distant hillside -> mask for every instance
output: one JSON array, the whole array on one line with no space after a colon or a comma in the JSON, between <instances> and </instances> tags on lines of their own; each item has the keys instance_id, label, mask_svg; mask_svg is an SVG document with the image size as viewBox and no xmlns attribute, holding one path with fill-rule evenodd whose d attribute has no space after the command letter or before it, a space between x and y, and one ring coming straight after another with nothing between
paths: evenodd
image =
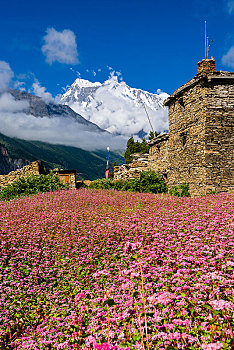
<instances>
[{"instance_id":1,"label":"distant hillside","mask_svg":"<svg viewBox=\"0 0 234 350\"><path fill-rule=\"evenodd\" d=\"M47 169L52 169L56 167L70 169L76 169L80 179L88 179L93 180L97 178L104 177L106 160L106 151L100 151L90 152L75 147L59 145L54 145L37 141L27 141L15 138L8 137L0 133L0 174L6 174L35 160L42 160L44 163ZM124 159L120 154L110 152L110 164L115 161L120 164L124 163Z\"/></svg>"}]
</instances>

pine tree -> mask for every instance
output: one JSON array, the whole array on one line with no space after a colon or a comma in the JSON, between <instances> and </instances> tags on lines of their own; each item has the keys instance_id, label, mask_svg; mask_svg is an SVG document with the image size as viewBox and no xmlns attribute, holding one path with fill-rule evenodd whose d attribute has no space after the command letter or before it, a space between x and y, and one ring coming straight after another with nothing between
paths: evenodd
<instances>
[{"instance_id":1,"label":"pine tree","mask_svg":"<svg viewBox=\"0 0 234 350\"><path fill-rule=\"evenodd\" d=\"M142 142L137 141L135 142L132 136L127 142L127 146L126 151L124 155L125 159L125 163L128 164L132 162L132 157L130 156L134 153L149 153L149 145L148 147L147 142L144 138L142 141Z\"/></svg>"}]
</instances>

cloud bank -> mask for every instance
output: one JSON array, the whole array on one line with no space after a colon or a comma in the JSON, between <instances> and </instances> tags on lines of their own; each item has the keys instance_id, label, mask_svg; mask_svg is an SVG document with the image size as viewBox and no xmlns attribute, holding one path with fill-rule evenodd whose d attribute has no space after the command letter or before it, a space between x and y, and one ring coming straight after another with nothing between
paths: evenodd
<instances>
[{"instance_id":1,"label":"cloud bank","mask_svg":"<svg viewBox=\"0 0 234 350\"><path fill-rule=\"evenodd\" d=\"M3 61L0 61L0 92L8 88L8 86L10 82L14 75L13 71L11 70L10 66L7 62Z\"/></svg>"},{"instance_id":2,"label":"cloud bank","mask_svg":"<svg viewBox=\"0 0 234 350\"><path fill-rule=\"evenodd\" d=\"M229 14L230 14L234 13L234 1L233 0L230 0L226 1L226 7Z\"/></svg>"},{"instance_id":3,"label":"cloud bank","mask_svg":"<svg viewBox=\"0 0 234 350\"><path fill-rule=\"evenodd\" d=\"M95 150L106 149L107 146L110 146L111 150L124 149L126 145L126 139L122 137L118 137L105 133L90 132L85 125L80 124L64 117L50 118L45 117L41 118L37 118L32 115L24 113L28 106L28 101L22 100L15 100L11 94L5 92L0 95L0 132L10 137L15 137L26 140L33 140L47 142L53 144L59 144L77 147L90 151Z\"/></svg>"},{"instance_id":4,"label":"cloud bank","mask_svg":"<svg viewBox=\"0 0 234 350\"><path fill-rule=\"evenodd\" d=\"M234 68L234 46L232 46L229 50L222 58L222 63L227 66Z\"/></svg>"},{"instance_id":5,"label":"cloud bank","mask_svg":"<svg viewBox=\"0 0 234 350\"><path fill-rule=\"evenodd\" d=\"M44 102L47 103L53 103L54 101L53 97L52 96L49 92L47 92L45 87L41 86L38 80L35 80L35 81L32 86L33 93L37 96L41 97Z\"/></svg>"},{"instance_id":6,"label":"cloud bank","mask_svg":"<svg viewBox=\"0 0 234 350\"><path fill-rule=\"evenodd\" d=\"M74 65L79 63L78 58L77 46L76 41L76 37L74 33L70 30L66 29L60 32L55 30L54 28L48 28L46 31L47 34L43 37L44 43L42 47L42 51L46 58L46 62L50 64L54 62L58 62L64 64L70 64Z\"/></svg>"}]
</instances>

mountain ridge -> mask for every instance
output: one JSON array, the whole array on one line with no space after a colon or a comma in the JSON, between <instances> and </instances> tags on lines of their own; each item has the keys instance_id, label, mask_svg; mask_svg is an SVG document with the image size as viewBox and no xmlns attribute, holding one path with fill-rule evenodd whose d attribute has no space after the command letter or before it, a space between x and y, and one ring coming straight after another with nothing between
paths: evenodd
<instances>
[{"instance_id":1,"label":"mountain ridge","mask_svg":"<svg viewBox=\"0 0 234 350\"><path fill-rule=\"evenodd\" d=\"M29 107L22 111L33 116L42 118L45 117L51 118L60 117L69 118L83 125L88 126L90 131L105 132L105 131L95 124L89 121L83 117L78 113L71 109L69 106L50 102L51 103L46 103L41 97L31 94L27 92L14 89L8 89L8 91L16 100L20 101L25 100L29 102Z\"/></svg>"},{"instance_id":2,"label":"mountain ridge","mask_svg":"<svg viewBox=\"0 0 234 350\"><path fill-rule=\"evenodd\" d=\"M24 166L35 160L42 160L47 170L55 168L65 168L76 169L78 174L78 179L87 179L92 180L104 177L106 162L106 151L96 151L90 152L76 147L61 145L54 145L39 141L28 141L16 138L12 138L0 133L0 175L8 174L11 171L15 170ZM115 161L122 164L124 162L124 158L116 152L110 152L110 164Z\"/></svg>"},{"instance_id":3,"label":"mountain ridge","mask_svg":"<svg viewBox=\"0 0 234 350\"><path fill-rule=\"evenodd\" d=\"M103 83L97 82L93 83L83 79L77 78L74 82L62 96L60 100L62 104L70 106L75 111L83 115L86 119L95 123L105 130L115 134L119 134L128 136L137 135L143 130L145 135L149 133L150 127L146 114L145 107L151 119L156 131L162 132L168 130L168 114L167 109L164 105L164 101L169 95L159 90L157 94L150 93L141 89L133 88L129 86L123 81L119 82L118 77L112 76Z\"/></svg>"}]
</instances>

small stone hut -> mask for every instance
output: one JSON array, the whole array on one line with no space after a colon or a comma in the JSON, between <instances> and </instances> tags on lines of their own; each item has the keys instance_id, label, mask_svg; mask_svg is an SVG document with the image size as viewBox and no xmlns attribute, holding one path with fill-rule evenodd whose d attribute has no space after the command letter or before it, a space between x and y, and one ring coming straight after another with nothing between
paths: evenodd
<instances>
[{"instance_id":1,"label":"small stone hut","mask_svg":"<svg viewBox=\"0 0 234 350\"><path fill-rule=\"evenodd\" d=\"M55 175L57 175L62 183L69 186L69 188L76 188L76 170L60 170L56 169L53 171Z\"/></svg>"}]
</instances>

